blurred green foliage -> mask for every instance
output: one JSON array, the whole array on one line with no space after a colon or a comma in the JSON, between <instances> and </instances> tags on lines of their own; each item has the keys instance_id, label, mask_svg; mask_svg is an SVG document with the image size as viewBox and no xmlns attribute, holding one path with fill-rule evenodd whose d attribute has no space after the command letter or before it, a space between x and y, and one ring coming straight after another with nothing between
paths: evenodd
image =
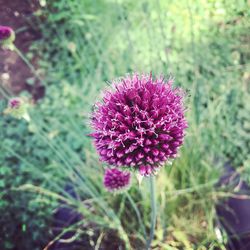
<instances>
[{"instance_id":1,"label":"blurred green foliage","mask_svg":"<svg viewBox=\"0 0 250 250\"><path fill-rule=\"evenodd\" d=\"M46 145L37 139L29 129L26 122L22 120L17 120L14 118L4 117L0 121L1 126L0 135L1 140L0 171L0 213L3 215L0 220L1 224L0 232L1 238L0 242L1 249L16 249L16 243L23 249L40 249L41 245L46 243L41 235L45 237L49 237L48 229L49 219L45 217L45 213L49 215L52 211L53 205L48 206L49 202L44 201L42 196L16 190L21 185L27 183L42 184L44 180L41 175L41 171L37 172L34 166L50 172L49 161L52 154L47 149ZM29 239L32 234L32 240Z\"/></svg>"},{"instance_id":2,"label":"blurred green foliage","mask_svg":"<svg viewBox=\"0 0 250 250\"><path fill-rule=\"evenodd\" d=\"M56 196L61 194L69 205L78 211L105 234L107 228L116 229L123 240L130 243L136 249L143 244L143 234L136 215L139 211L148 230L150 214L149 193L146 179L140 188L135 184L128 195L111 196L102 189L102 166L87 135L90 131L89 124L89 116L93 103L99 98L101 89L108 87L106 82L134 71L175 76L177 86L183 86L189 93L187 100L189 127L187 137L179 158L172 165L162 169L157 179L158 201L158 218L155 244L161 249L225 249L222 242L217 239L214 229L214 223L216 216L214 205L219 196L214 186L223 170L224 163L228 161L236 168L243 170L244 178L249 180L249 129L249 67L249 5L246 0L234 1L213 0L207 1L169 0L141 1L119 0L95 1L91 0L71 1L58 0L49 2L35 13L40 23L42 39L34 43L31 48L39 57L39 71L44 77L46 84L46 96L30 109L30 122L3 116L0 122L2 127L0 137L1 143L0 170L0 188L1 192L0 211L6 215L1 220L2 249L14 249L14 245L18 242L18 249L42 249L52 238L51 233L52 211L63 198ZM65 192L64 187L67 182L72 183L79 199L73 199ZM83 221L82 233L86 234L86 225ZM86 209L85 202L91 207L93 211ZM7 104L2 102L2 111Z\"/></svg>"}]
</instances>

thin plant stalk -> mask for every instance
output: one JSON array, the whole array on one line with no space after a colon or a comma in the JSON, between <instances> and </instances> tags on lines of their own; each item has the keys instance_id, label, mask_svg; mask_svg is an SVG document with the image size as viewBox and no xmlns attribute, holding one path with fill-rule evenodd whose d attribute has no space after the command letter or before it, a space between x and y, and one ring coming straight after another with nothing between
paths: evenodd
<instances>
[{"instance_id":1,"label":"thin plant stalk","mask_svg":"<svg viewBox=\"0 0 250 250\"><path fill-rule=\"evenodd\" d=\"M15 45L14 50L18 55L26 64L37 79L44 85L45 85L45 82L44 81L37 72L35 68L30 62L16 46Z\"/></svg>"},{"instance_id":2,"label":"thin plant stalk","mask_svg":"<svg viewBox=\"0 0 250 250\"><path fill-rule=\"evenodd\" d=\"M142 229L143 235L146 241L146 230L144 225L143 222L139 209L138 209L136 204L135 203L133 199L127 191L126 194L126 195L133 208L134 209L137 216L140 227L141 231Z\"/></svg>"},{"instance_id":3,"label":"thin plant stalk","mask_svg":"<svg viewBox=\"0 0 250 250\"><path fill-rule=\"evenodd\" d=\"M154 237L156 221L157 213L156 199L155 194L155 178L154 176L150 176L150 188L151 206L151 220L150 235L148 240L147 243L146 249L149 250L153 239Z\"/></svg>"}]
</instances>

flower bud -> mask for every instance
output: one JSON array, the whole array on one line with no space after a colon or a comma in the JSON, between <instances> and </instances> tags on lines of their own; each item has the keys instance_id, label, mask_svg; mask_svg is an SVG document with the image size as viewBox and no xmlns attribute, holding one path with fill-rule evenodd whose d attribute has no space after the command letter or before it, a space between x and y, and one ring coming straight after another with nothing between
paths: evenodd
<instances>
[{"instance_id":1,"label":"flower bud","mask_svg":"<svg viewBox=\"0 0 250 250\"><path fill-rule=\"evenodd\" d=\"M0 44L7 45L9 45L13 43L15 39L15 33L12 28L11 28L7 26L0 26Z\"/></svg>"},{"instance_id":2,"label":"flower bud","mask_svg":"<svg viewBox=\"0 0 250 250\"><path fill-rule=\"evenodd\" d=\"M8 107L4 112L6 114L8 114L16 118L25 118L27 120L28 115L27 112L27 106L24 100L24 99L18 97L14 97L9 100Z\"/></svg>"},{"instance_id":3,"label":"flower bud","mask_svg":"<svg viewBox=\"0 0 250 250\"><path fill-rule=\"evenodd\" d=\"M115 193L124 191L130 187L130 181L131 177L130 173L126 171L122 171L116 168L111 168L113 169L106 169L105 172L104 176L104 180L103 182L106 189L110 192L115 192Z\"/></svg>"}]
</instances>

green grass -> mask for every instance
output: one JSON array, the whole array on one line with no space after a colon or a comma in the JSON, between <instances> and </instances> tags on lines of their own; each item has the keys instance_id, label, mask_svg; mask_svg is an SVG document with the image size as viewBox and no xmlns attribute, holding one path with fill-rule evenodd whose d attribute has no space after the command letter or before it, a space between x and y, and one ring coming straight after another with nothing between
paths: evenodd
<instances>
[{"instance_id":1,"label":"green grass","mask_svg":"<svg viewBox=\"0 0 250 250\"><path fill-rule=\"evenodd\" d=\"M4 191L13 190L12 196L25 205L29 204L39 210L44 206L50 211L56 207L58 201L63 201L81 213L86 219L76 226L85 235L90 222L100 235L99 242L109 229L115 229L128 248L139 249L144 243L143 228L138 221L139 213L148 233L150 226L150 196L147 178L140 187L135 180L128 194L113 196L104 191L102 184L103 165L98 161L98 157L87 134L91 131L89 124L89 116L93 103L100 98L100 92L108 86L106 82L130 72L152 72L154 76L161 74L174 76L176 86L181 86L189 91L187 101L189 127L185 143L180 152L180 157L160 171L156 183L158 213L155 239L153 245L161 249L225 249L222 243L218 241L214 229L216 219L215 204L220 195L214 187L226 161L232 161L235 167L243 167L249 180L248 158L249 152L249 119L246 114L249 109L247 102L249 95L249 37L246 32L249 27L249 16L247 3L243 1L174 1L168 0L118 1L70 1L58 0L50 3L37 13L38 19L41 12L46 21L39 23L43 38L32 45L32 49L41 56L38 71L46 83L46 97L30 110L31 122L19 121L9 117L3 117L1 134L3 155L0 160L5 170L12 169L2 186ZM75 200L64 191L65 183L70 181L79 197ZM7 204L0 203L0 210L9 207L20 214L20 209L8 204L6 197ZM51 219L48 212L36 218L46 218L44 227L50 225L46 221ZM30 222L28 218L18 220L26 223L29 233ZM18 199L19 192L26 197L24 201ZM7 179L16 178L14 186ZM48 242L49 236L45 236L43 243ZM6 242L11 241L11 237L5 236ZM13 169L19 169L18 177ZM39 234L42 228L36 227Z\"/></svg>"}]
</instances>

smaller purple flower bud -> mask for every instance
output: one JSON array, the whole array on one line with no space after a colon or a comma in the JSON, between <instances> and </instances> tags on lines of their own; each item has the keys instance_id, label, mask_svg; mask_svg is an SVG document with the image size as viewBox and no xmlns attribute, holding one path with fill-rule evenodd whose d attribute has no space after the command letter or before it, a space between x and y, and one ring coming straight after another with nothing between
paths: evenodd
<instances>
[{"instance_id":1,"label":"smaller purple flower bud","mask_svg":"<svg viewBox=\"0 0 250 250\"><path fill-rule=\"evenodd\" d=\"M130 186L131 175L130 172L124 171L122 171L116 168L110 168L112 169L107 168L105 171L104 175L104 179L103 182L106 189L110 192L118 193L127 190Z\"/></svg>"},{"instance_id":2,"label":"smaller purple flower bud","mask_svg":"<svg viewBox=\"0 0 250 250\"><path fill-rule=\"evenodd\" d=\"M14 97L9 100L7 109L5 109L4 113L7 114L8 114L16 118L23 118L27 119L28 118L27 111L27 105L26 100L18 97Z\"/></svg>"},{"instance_id":3,"label":"smaller purple flower bud","mask_svg":"<svg viewBox=\"0 0 250 250\"><path fill-rule=\"evenodd\" d=\"M15 34L12 28L11 28L7 26L0 26L0 44L12 44L14 42L15 38Z\"/></svg>"},{"instance_id":4,"label":"smaller purple flower bud","mask_svg":"<svg viewBox=\"0 0 250 250\"><path fill-rule=\"evenodd\" d=\"M19 98L14 98L10 100L9 103L9 108L14 109L16 109L20 107L22 102Z\"/></svg>"}]
</instances>

